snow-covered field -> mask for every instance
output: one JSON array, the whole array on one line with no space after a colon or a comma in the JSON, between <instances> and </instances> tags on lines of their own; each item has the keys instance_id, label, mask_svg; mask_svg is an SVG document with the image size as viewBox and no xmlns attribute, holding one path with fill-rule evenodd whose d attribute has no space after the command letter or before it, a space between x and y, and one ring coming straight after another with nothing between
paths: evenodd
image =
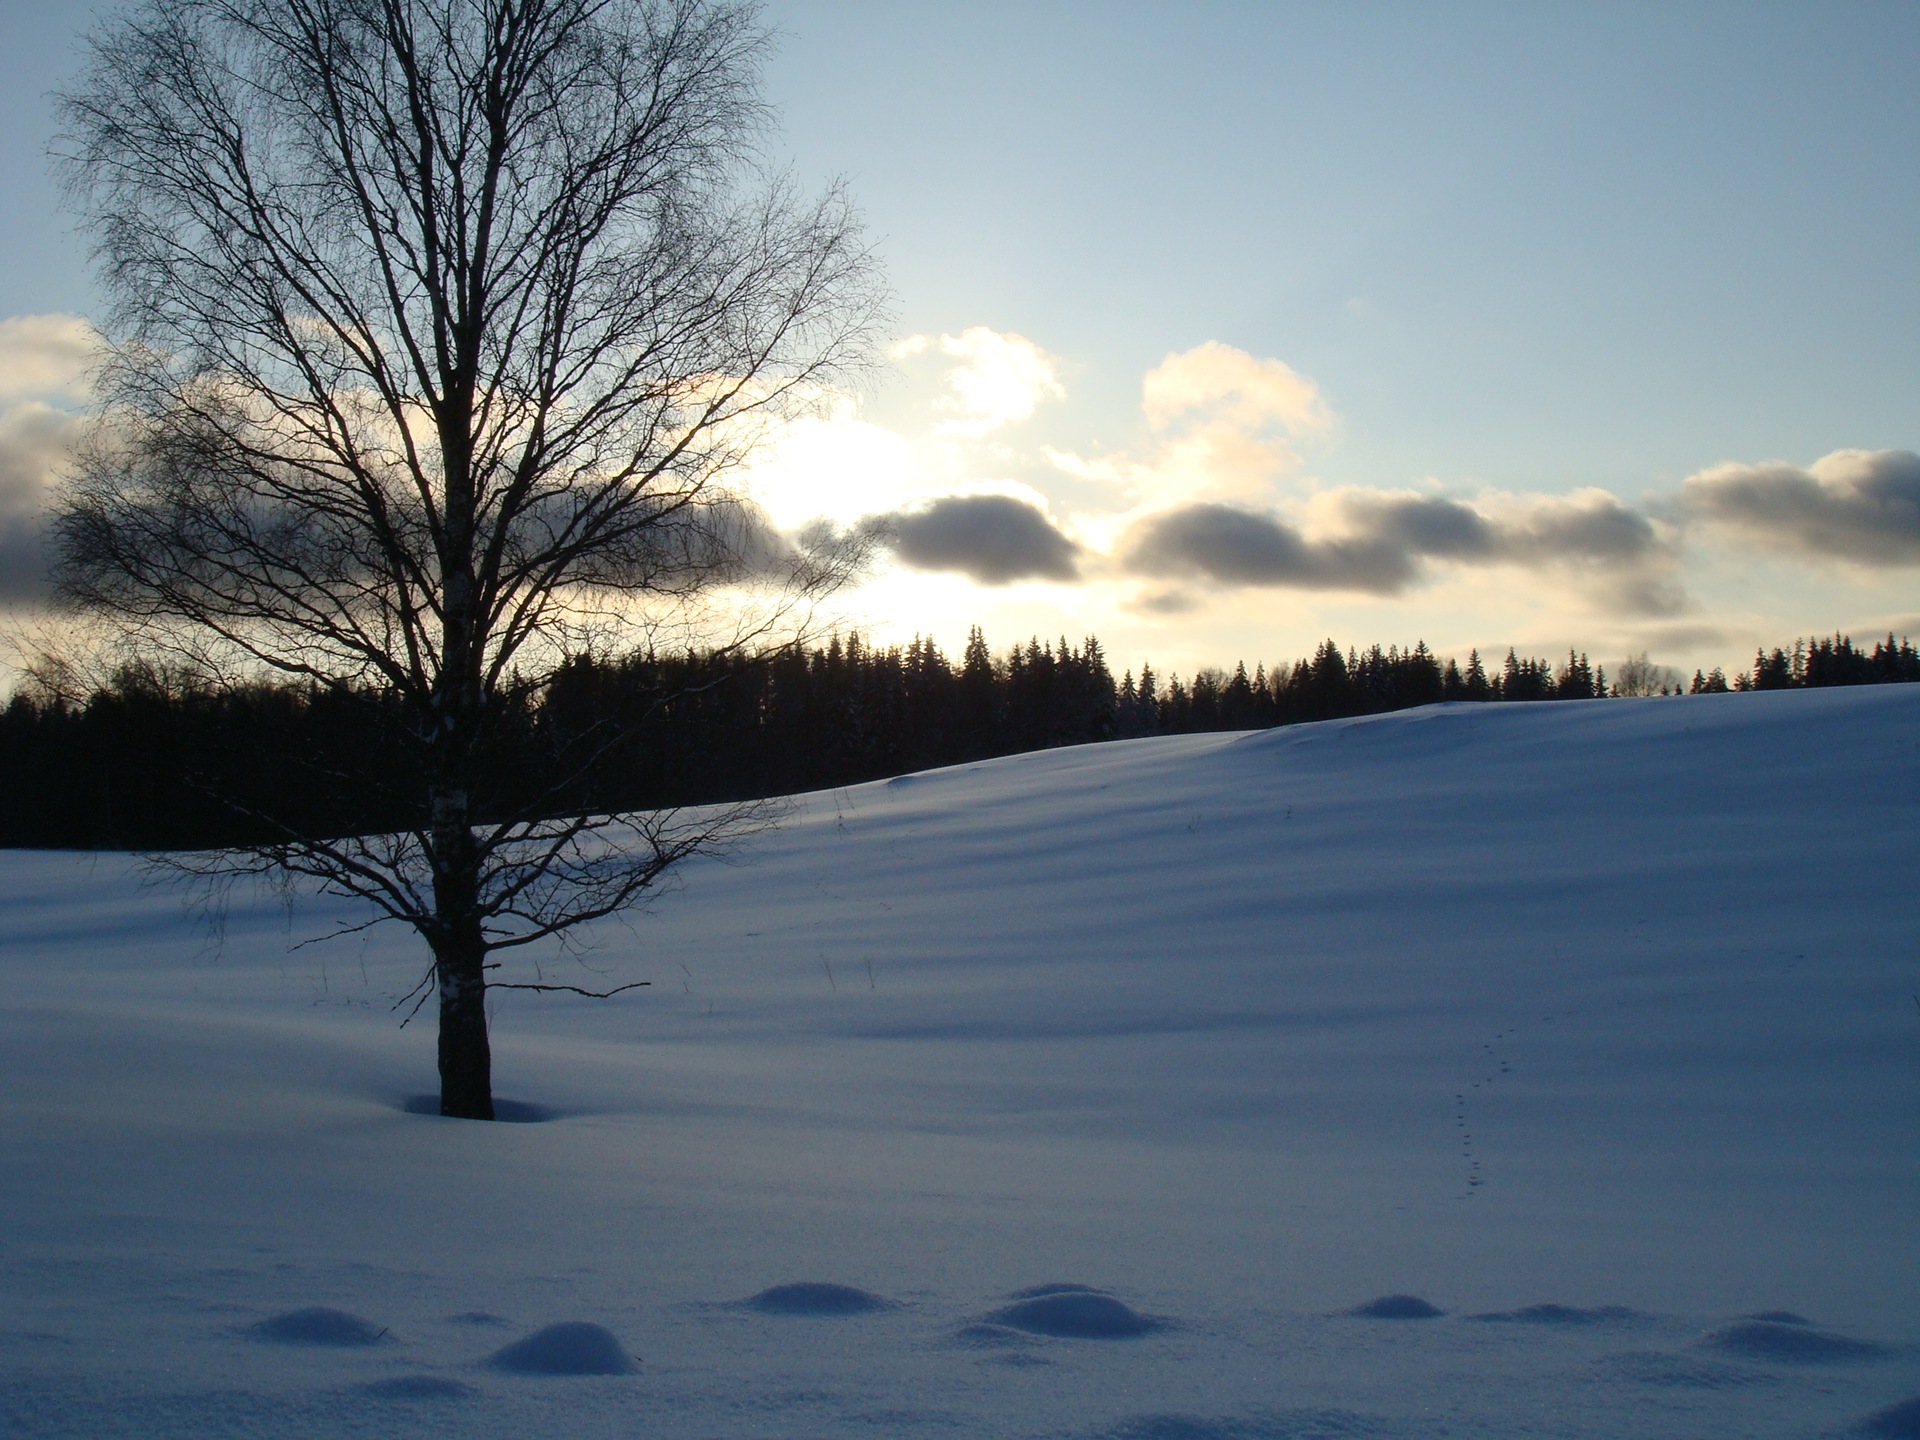
<instances>
[{"instance_id":1,"label":"snow-covered field","mask_svg":"<svg viewBox=\"0 0 1920 1440\"><path fill-rule=\"evenodd\" d=\"M593 965L655 986L609 1002L509 994L496 1009L496 1085L530 1123L476 1125L408 1111L432 1085L432 1029L398 1029L388 1007L422 962L401 932L288 953L326 914L236 905L217 945L123 856L0 855L0 1432L9 1436L958 1437L1701 1437L1920 1436L1920 686L1584 704L1448 707L1269 733L1185 737L1034 754L812 797L741 866L701 865L632 927L605 926Z\"/></svg>"}]
</instances>

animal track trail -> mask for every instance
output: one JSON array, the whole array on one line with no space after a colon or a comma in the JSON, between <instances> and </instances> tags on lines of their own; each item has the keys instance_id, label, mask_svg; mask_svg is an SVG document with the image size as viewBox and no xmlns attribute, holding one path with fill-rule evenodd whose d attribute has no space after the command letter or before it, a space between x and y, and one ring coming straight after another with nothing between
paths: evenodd
<instances>
[{"instance_id":1,"label":"animal track trail","mask_svg":"<svg viewBox=\"0 0 1920 1440\"><path fill-rule=\"evenodd\" d=\"M1513 1066L1505 1051L1505 1043L1521 1028L1517 1023L1496 1034L1480 1045L1482 1074L1456 1094L1454 1127L1465 1171L1464 1187L1457 1199L1472 1199L1485 1184L1484 1166L1476 1145L1468 1104L1475 1095L1495 1085L1504 1077L1513 1073Z\"/></svg>"}]
</instances>

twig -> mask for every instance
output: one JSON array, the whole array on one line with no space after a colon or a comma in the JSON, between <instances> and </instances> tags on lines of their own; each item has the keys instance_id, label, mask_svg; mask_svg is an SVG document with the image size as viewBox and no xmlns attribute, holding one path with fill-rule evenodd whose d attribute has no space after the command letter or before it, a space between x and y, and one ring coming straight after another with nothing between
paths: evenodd
<instances>
[{"instance_id":1,"label":"twig","mask_svg":"<svg viewBox=\"0 0 1920 1440\"><path fill-rule=\"evenodd\" d=\"M404 1028L415 1017L426 1002L435 992L433 983L437 974L437 967L430 966L421 981L395 1001L390 1010L397 1010L410 999L414 999L415 1003L400 1023L400 1028Z\"/></svg>"}]
</instances>

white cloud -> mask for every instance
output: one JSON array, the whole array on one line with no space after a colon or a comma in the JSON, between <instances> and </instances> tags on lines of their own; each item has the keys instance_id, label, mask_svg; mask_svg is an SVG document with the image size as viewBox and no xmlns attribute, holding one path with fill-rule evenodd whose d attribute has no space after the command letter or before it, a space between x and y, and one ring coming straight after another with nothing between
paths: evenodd
<instances>
[{"instance_id":1,"label":"white cloud","mask_svg":"<svg viewBox=\"0 0 1920 1440\"><path fill-rule=\"evenodd\" d=\"M912 336L896 345L890 353L898 361L935 349L959 362L948 369L945 380L947 391L936 407L951 416L936 427L940 433L977 437L1032 416L1043 402L1065 399L1056 358L1023 336L974 325L957 335Z\"/></svg>"},{"instance_id":2,"label":"white cloud","mask_svg":"<svg viewBox=\"0 0 1920 1440\"><path fill-rule=\"evenodd\" d=\"M79 317L61 314L15 316L0 321L0 402L32 397L52 400L83 401L87 398L87 373L96 356L98 339L90 325Z\"/></svg>"},{"instance_id":3,"label":"white cloud","mask_svg":"<svg viewBox=\"0 0 1920 1440\"><path fill-rule=\"evenodd\" d=\"M1137 508L1149 509L1177 503L1262 504L1302 468L1301 445L1328 439L1336 428L1335 415L1314 382L1277 359L1258 357L1214 340L1187 351L1170 354L1142 379L1142 412L1153 438L1148 453L1090 458L1051 449L1046 456L1061 473L1114 483Z\"/></svg>"},{"instance_id":4,"label":"white cloud","mask_svg":"<svg viewBox=\"0 0 1920 1440\"><path fill-rule=\"evenodd\" d=\"M1320 436L1332 429L1333 415L1314 382L1277 359L1257 357L1217 341L1208 341L1190 350L1171 354L1144 377L1142 388L1143 411L1151 428L1161 432L1195 420L1225 424L1249 434L1277 429L1294 437Z\"/></svg>"},{"instance_id":5,"label":"white cloud","mask_svg":"<svg viewBox=\"0 0 1920 1440\"><path fill-rule=\"evenodd\" d=\"M36 401L13 404L0 413L0 514L20 516L40 511L55 474L83 420Z\"/></svg>"}]
</instances>

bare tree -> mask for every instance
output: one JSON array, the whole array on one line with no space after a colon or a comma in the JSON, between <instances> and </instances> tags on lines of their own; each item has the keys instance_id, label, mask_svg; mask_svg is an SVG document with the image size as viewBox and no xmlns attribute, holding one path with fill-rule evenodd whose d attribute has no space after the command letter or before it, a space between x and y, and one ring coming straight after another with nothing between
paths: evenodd
<instances>
[{"instance_id":1,"label":"bare tree","mask_svg":"<svg viewBox=\"0 0 1920 1440\"><path fill-rule=\"evenodd\" d=\"M442 1114L492 1118L486 990L504 981L496 957L636 904L675 861L727 845L750 813L554 814L568 776L502 775L502 719L566 657L757 579L791 599L833 581L832 567L780 543L726 483L760 429L867 354L879 302L874 267L843 194L807 200L760 164L758 67L766 43L752 7L729 0L151 0L96 32L84 74L60 99L67 127L57 155L96 248L110 302L103 425L61 497L54 531L59 592L75 615L107 624L133 648L241 682L272 674L336 693L376 693L400 714L420 762L412 829L345 837L286 832L270 844L180 862L205 874L301 876L419 930L438 999Z\"/></svg>"},{"instance_id":2,"label":"bare tree","mask_svg":"<svg viewBox=\"0 0 1920 1440\"><path fill-rule=\"evenodd\" d=\"M1679 692L1684 684L1679 670L1650 660L1646 651L1629 657L1617 667L1613 693L1622 697L1645 697Z\"/></svg>"}]
</instances>

